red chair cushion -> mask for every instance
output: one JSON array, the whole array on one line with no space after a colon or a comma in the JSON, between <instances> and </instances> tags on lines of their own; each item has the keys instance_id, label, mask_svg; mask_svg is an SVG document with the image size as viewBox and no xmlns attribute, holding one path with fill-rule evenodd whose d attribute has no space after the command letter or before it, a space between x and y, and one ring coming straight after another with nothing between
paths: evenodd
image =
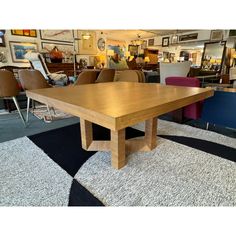
<instances>
[{"instance_id":1,"label":"red chair cushion","mask_svg":"<svg viewBox=\"0 0 236 236\"><path fill-rule=\"evenodd\" d=\"M179 77L175 76L177 77L167 77L166 80L166 84L169 85L181 86L192 87L200 87L200 82L197 78L187 77ZM187 118L194 119L199 119L201 116L203 102L201 101L187 106L183 108L183 116Z\"/></svg>"}]
</instances>

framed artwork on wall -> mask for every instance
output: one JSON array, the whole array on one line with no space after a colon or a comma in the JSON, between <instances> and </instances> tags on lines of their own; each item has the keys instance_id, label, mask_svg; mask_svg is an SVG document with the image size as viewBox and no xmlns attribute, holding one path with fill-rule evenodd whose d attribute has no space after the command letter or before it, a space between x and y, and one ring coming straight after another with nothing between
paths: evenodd
<instances>
[{"instance_id":1,"label":"framed artwork on wall","mask_svg":"<svg viewBox=\"0 0 236 236\"><path fill-rule=\"evenodd\" d=\"M5 47L6 46L5 43L5 39L3 34L1 37L0 35L0 47Z\"/></svg>"},{"instance_id":2,"label":"framed artwork on wall","mask_svg":"<svg viewBox=\"0 0 236 236\"><path fill-rule=\"evenodd\" d=\"M99 38L97 44L97 46L100 51L104 51L105 49L105 40L103 38Z\"/></svg>"},{"instance_id":3,"label":"framed artwork on wall","mask_svg":"<svg viewBox=\"0 0 236 236\"><path fill-rule=\"evenodd\" d=\"M198 39L198 33L193 33L189 34L179 35L179 42L185 42L186 41Z\"/></svg>"},{"instance_id":4,"label":"framed artwork on wall","mask_svg":"<svg viewBox=\"0 0 236 236\"><path fill-rule=\"evenodd\" d=\"M84 66L90 66L90 56L80 55L76 55L76 62L82 64L84 64Z\"/></svg>"},{"instance_id":5,"label":"framed artwork on wall","mask_svg":"<svg viewBox=\"0 0 236 236\"><path fill-rule=\"evenodd\" d=\"M162 47L168 47L169 45L169 37L163 37L162 40Z\"/></svg>"},{"instance_id":6,"label":"framed artwork on wall","mask_svg":"<svg viewBox=\"0 0 236 236\"><path fill-rule=\"evenodd\" d=\"M29 61L25 59L24 60L24 56L28 51L36 52L38 51L38 47L37 43L29 42L20 42L10 41L9 44L11 52L12 60L14 62L25 63Z\"/></svg>"},{"instance_id":7,"label":"framed artwork on wall","mask_svg":"<svg viewBox=\"0 0 236 236\"><path fill-rule=\"evenodd\" d=\"M66 42L71 42L71 44L74 40L74 34L73 30L40 30L40 38L43 40L59 41Z\"/></svg>"},{"instance_id":8,"label":"framed artwork on wall","mask_svg":"<svg viewBox=\"0 0 236 236\"><path fill-rule=\"evenodd\" d=\"M97 45L96 32L92 31L78 31L78 37L81 39L78 42L78 53L83 55L87 54L91 55L92 54L96 54L97 52ZM82 35L84 34L88 34L91 36L87 39L83 38Z\"/></svg>"},{"instance_id":9,"label":"framed artwork on wall","mask_svg":"<svg viewBox=\"0 0 236 236\"><path fill-rule=\"evenodd\" d=\"M148 46L154 46L154 38L150 39L148 39Z\"/></svg>"},{"instance_id":10,"label":"framed artwork on wall","mask_svg":"<svg viewBox=\"0 0 236 236\"><path fill-rule=\"evenodd\" d=\"M138 46L136 45L129 45L128 47L128 51L129 51L131 56L138 56Z\"/></svg>"},{"instance_id":11,"label":"framed artwork on wall","mask_svg":"<svg viewBox=\"0 0 236 236\"><path fill-rule=\"evenodd\" d=\"M74 52L74 48L72 44L54 43L56 42L41 42L41 46L43 50L45 50L49 52L56 46L57 47L59 51L63 52L65 54L73 54Z\"/></svg>"},{"instance_id":12,"label":"framed artwork on wall","mask_svg":"<svg viewBox=\"0 0 236 236\"><path fill-rule=\"evenodd\" d=\"M223 31L221 30L212 30L211 33L210 40L212 40L219 41L223 39Z\"/></svg>"},{"instance_id":13,"label":"framed artwork on wall","mask_svg":"<svg viewBox=\"0 0 236 236\"><path fill-rule=\"evenodd\" d=\"M178 37L179 36L176 35L172 36L171 40L171 44L175 44L178 43Z\"/></svg>"},{"instance_id":14,"label":"framed artwork on wall","mask_svg":"<svg viewBox=\"0 0 236 236\"><path fill-rule=\"evenodd\" d=\"M11 34L14 35L20 36L33 37L37 37L37 31L34 29L29 29L31 30L27 29L13 29L12 31L11 29Z\"/></svg>"},{"instance_id":15,"label":"framed artwork on wall","mask_svg":"<svg viewBox=\"0 0 236 236\"><path fill-rule=\"evenodd\" d=\"M146 49L147 47L147 40L143 40L143 43L141 45L141 49Z\"/></svg>"}]
</instances>

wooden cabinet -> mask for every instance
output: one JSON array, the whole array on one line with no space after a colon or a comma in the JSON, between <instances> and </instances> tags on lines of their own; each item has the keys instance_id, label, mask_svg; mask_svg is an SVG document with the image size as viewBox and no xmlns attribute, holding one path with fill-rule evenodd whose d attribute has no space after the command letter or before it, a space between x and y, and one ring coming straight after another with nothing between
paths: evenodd
<instances>
[{"instance_id":1,"label":"wooden cabinet","mask_svg":"<svg viewBox=\"0 0 236 236\"><path fill-rule=\"evenodd\" d=\"M149 57L150 61L148 64L157 64L158 60L158 50L152 49L144 49L144 55L145 57Z\"/></svg>"},{"instance_id":2,"label":"wooden cabinet","mask_svg":"<svg viewBox=\"0 0 236 236\"><path fill-rule=\"evenodd\" d=\"M54 73L54 72L63 71L63 73L67 75L68 76L73 76L74 74L74 63L49 63L47 62L46 64L48 68L49 72ZM78 68L78 64L76 64L76 68Z\"/></svg>"}]
</instances>

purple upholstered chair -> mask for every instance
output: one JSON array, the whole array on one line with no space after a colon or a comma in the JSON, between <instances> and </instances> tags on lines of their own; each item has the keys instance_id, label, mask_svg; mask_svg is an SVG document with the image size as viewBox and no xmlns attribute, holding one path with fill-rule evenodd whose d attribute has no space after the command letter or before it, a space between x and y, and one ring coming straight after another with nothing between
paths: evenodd
<instances>
[{"instance_id":1,"label":"purple upholstered chair","mask_svg":"<svg viewBox=\"0 0 236 236\"><path fill-rule=\"evenodd\" d=\"M200 82L197 78L187 77L168 77L164 80L166 80L166 85L184 86L189 87L200 87ZM202 107L203 102L201 101L187 106L183 108L183 116L187 118L194 119L198 119L201 117Z\"/></svg>"}]
</instances>

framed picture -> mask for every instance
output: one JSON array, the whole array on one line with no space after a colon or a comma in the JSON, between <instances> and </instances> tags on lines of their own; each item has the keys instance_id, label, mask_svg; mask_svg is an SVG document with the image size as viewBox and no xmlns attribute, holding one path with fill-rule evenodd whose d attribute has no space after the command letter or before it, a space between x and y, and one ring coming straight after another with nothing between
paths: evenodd
<instances>
[{"instance_id":1,"label":"framed picture","mask_svg":"<svg viewBox=\"0 0 236 236\"><path fill-rule=\"evenodd\" d=\"M6 46L5 43L5 39L3 34L1 37L0 35L0 47L5 47Z\"/></svg>"},{"instance_id":2,"label":"framed picture","mask_svg":"<svg viewBox=\"0 0 236 236\"><path fill-rule=\"evenodd\" d=\"M84 56L80 55L76 55L76 61L77 63L81 63L85 65L83 66L89 66L90 64L90 56L88 56L82 55Z\"/></svg>"},{"instance_id":3,"label":"framed picture","mask_svg":"<svg viewBox=\"0 0 236 236\"><path fill-rule=\"evenodd\" d=\"M143 40L143 43L141 45L141 49L143 49L147 48L147 40Z\"/></svg>"},{"instance_id":4,"label":"framed picture","mask_svg":"<svg viewBox=\"0 0 236 236\"><path fill-rule=\"evenodd\" d=\"M163 59L168 59L170 54L169 52L163 52Z\"/></svg>"},{"instance_id":5,"label":"framed picture","mask_svg":"<svg viewBox=\"0 0 236 236\"><path fill-rule=\"evenodd\" d=\"M221 30L213 30L212 29L211 34L210 40L214 40L219 41L223 39L223 31Z\"/></svg>"},{"instance_id":6,"label":"framed picture","mask_svg":"<svg viewBox=\"0 0 236 236\"><path fill-rule=\"evenodd\" d=\"M97 42L97 46L100 51L104 51L105 49L105 45L106 47L105 43L105 39L103 38L99 38Z\"/></svg>"},{"instance_id":7,"label":"framed picture","mask_svg":"<svg viewBox=\"0 0 236 236\"><path fill-rule=\"evenodd\" d=\"M171 40L171 44L175 44L178 43L178 37L179 36L176 35L172 36Z\"/></svg>"},{"instance_id":8,"label":"framed picture","mask_svg":"<svg viewBox=\"0 0 236 236\"><path fill-rule=\"evenodd\" d=\"M96 54L97 52L97 45L96 32L92 31L78 31L78 37L81 39L78 42L78 53L83 55L88 54ZM83 38L83 34L87 34L87 33L91 36L87 39Z\"/></svg>"},{"instance_id":9,"label":"framed picture","mask_svg":"<svg viewBox=\"0 0 236 236\"><path fill-rule=\"evenodd\" d=\"M43 40L59 41L66 42L70 42L72 43L74 39L74 35L73 30L40 30L40 38Z\"/></svg>"},{"instance_id":10,"label":"framed picture","mask_svg":"<svg viewBox=\"0 0 236 236\"><path fill-rule=\"evenodd\" d=\"M15 30L11 30L11 34L14 35L20 36L33 37L37 37L37 31L35 29L31 30L27 29L13 29Z\"/></svg>"},{"instance_id":11,"label":"framed picture","mask_svg":"<svg viewBox=\"0 0 236 236\"><path fill-rule=\"evenodd\" d=\"M138 53L138 45L129 45L128 47L128 51L129 51L131 56L135 56L136 55L137 57Z\"/></svg>"},{"instance_id":12,"label":"framed picture","mask_svg":"<svg viewBox=\"0 0 236 236\"><path fill-rule=\"evenodd\" d=\"M148 46L154 46L154 38L150 39L148 39Z\"/></svg>"},{"instance_id":13,"label":"framed picture","mask_svg":"<svg viewBox=\"0 0 236 236\"><path fill-rule=\"evenodd\" d=\"M28 60L24 59L24 55L29 51L36 52L38 51L38 48L37 43L29 42L20 42L10 41L9 44L11 52L12 60L13 62L17 62L22 63L28 62Z\"/></svg>"},{"instance_id":14,"label":"framed picture","mask_svg":"<svg viewBox=\"0 0 236 236\"><path fill-rule=\"evenodd\" d=\"M162 40L162 47L168 47L169 45L169 37L163 37Z\"/></svg>"},{"instance_id":15,"label":"framed picture","mask_svg":"<svg viewBox=\"0 0 236 236\"><path fill-rule=\"evenodd\" d=\"M188 34L180 35L179 38L179 42L182 42L192 40L198 39L198 33L190 33L192 34Z\"/></svg>"},{"instance_id":16,"label":"framed picture","mask_svg":"<svg viewBox=\"0 0 236 236\"><path fill-rule=\"evenodd\" d=\"M169 57L170 62L174 62L175 57L175 53L171 53L170 52Z\"/></svg>"},{"instance_id":17,"label":"framed picture","mask_svg":"<svg viewBox=\"0 0 236 236\"><path fill-rule=\"evenodd\" d=\"M41 42L41 46L43 50L45 50L49 52L56 46L57 47L59 51L63 52L65 54L73 54L74 52L74 48L72 44L54 43L56 42Z\"/></svg>"},{"instance_id":18,"label":"framed picture","mask_svg":"<svg viewBox=\"0 0 236 236\"><path fill-rule=\"evenodd\" d=\"M236 36L236 30L232 30L232 28L229 32L229 36Z\"/></svg>"}]
</instances>

